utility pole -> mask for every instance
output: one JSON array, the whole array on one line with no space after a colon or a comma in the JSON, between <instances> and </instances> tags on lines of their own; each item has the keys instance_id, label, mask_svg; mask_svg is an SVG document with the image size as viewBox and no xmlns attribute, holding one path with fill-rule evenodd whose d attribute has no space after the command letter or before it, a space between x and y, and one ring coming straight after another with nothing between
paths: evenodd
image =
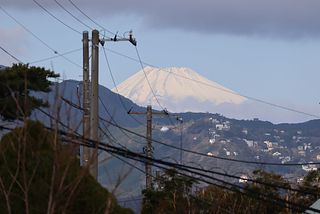
<instances>
[{"instance_id":1,"label":"utility pole","mask_svg":"<svg viewBox=\"0 0 320 214\"><path fill-rule=\"evenodd\" d=\"M98 77L99 71L99 31L97 30L93 30L92 33L92 42L91 75L91 98L90 121L90 139L96 142L99 140L98 137L98 129L99 125L98 114L99 110L98 106L98 102L99 90L98 91L99 84L98 79L99 81L99 75ZM90 160L92 164L90 168L90 172L92 176L96 179L97 179L98 173L98 145L95 145L95 147L91 154L91 160Z\"/></svg>"},{"instance_id":2,"label":"utility pole","mask_svg":"<svg viewBox=\"0 0 320 214\"><path fill-rule=\"evenodd\" d=\"M132 113L131 108L128 113L129 114L146 115L147 119L147 128L146 135L147 143L145 147L143 149L145 153L148 158L152 158L153 157L152 138L152 116L153 114L158 115L168 115L168 112L165 111L161 112L153 112L152 109L151 105L148 105L147 108L147 112L133 112ZM151 188L152 190L152 167L151 169L152 164L150 160L147 160L145 164L146 182L146 189L150 190Z\"/></svg>"},{"instance_id":3,"label":"utility pole","mask_svg":"<svg viewBox=\"0 0 320 214\"><path fill-rule=\"evenodd\" d=\"M183 151L182 138L183 134L182 136L183 130L183 118L181 117L177 117L177 121L181 122L180 123L180 164L182 164Z\"/></svg>"},{"instance_id":4,"label":"utility pole","mask_svg":"<svg viewBox=\"0 0 320 214\"><path fill-rule=\"evenodd\" d=\"M83 106L84 110L83 117L83 135L85 139L90 139L96 142L100 141L99 140L98 134L99 124L99 108L98 104L99 90L99 43L103 46L106 41L128 41L135 46L137 45L137 41L133 38L131 30L128 38L117 38L117 35L110 39L99 39L99 30L93 30L92 33L91 45L92 45L91 52L92 50L91 63L91 84L90 86L89 69L89 43L88 32L86 31L83 32ZM98 144L96 144L95 148L91 149L87 148L83 148L82 164L87 165L89 168L90 173L96 180L98 176Z\"/></svg>"},{"instance_id":5,"label":"utility pole","mask_svg":"<svg viewBox=\"0 0 320 214\"><path fill-rule=\"evenodd\" d=\"M90 102L89 98L90 94L89 86L90 88L89 71L89 44L88 31L84 31L83 34L83 40L82 38L83 46L83 107L84 111L83 116L83 138L85 139L89 139L90 137ZM90 149L86 147L83 147L82 163L81 164L85 166L87 165L90 157Z\"/></svg>"},{"instance_id":6,"label":"utility pole","mask_svg":"<svg viewBox=\"0 0 320 214\"><path fill-rule=\"evenodd\" d=\"M146 117L147 115L147 131L146 135L147 139L147 143L145 151L147 157L151 158L153 157L152 138L152 109L151 105L148 105L147 108ZM150 160L147 160L145 168L146 172L146 187L147 189L151 189L152 187L152 173L151 164Z\"/></svg>"}]
</instances>

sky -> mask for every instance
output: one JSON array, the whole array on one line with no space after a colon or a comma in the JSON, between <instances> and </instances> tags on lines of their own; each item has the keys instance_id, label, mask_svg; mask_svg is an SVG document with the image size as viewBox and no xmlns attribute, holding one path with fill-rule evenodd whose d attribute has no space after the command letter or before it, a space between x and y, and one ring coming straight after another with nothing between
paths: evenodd
<instances>
[{"instance_id":1,"label":"sky","mask_svg":"<svg viewBox=\"0 0 320 214\"><path fill-rule=\"evenodd\" d=\"M137 48L143 62L159 67L189 67L205 77L243 95L306 112L315 115L320 115L319 95L320 63L320 0L314 0L199 0L195 1L177 0L154 1L150 0L119 0L115 1L103 0L39 0L0 0L0 45L22 62L53 69L61 74L61 79L74 79L81 80L82 70L81 34L85 29L91 33L91 28L98 29L101 36L114 37L108 31L116 33L120 36L127 36L130 29L138 41ZM135 59L138 58L135 48L128 42L106 42L107 55L116 83L120 83L141 69L140 63L114 53L114 51ZM103 51L100 51L100 84L114 88L106 63ZM17 61L0 50L0 64L9 65ZM73 50L76 51L64 56L75 63L71 63L63 57L37 62L48 57L57 56L54 51L62 54ZM85 24L83 25L60 7L57 2ZM77 10L74 4L99 25L95 24ZM67 27L48 14L43 7L72 29ZM316 118L300 115L299 121ZM269 111L279 111L274 107L270 107ZM295 119L287 118L287 122L295 122ZM13 18L25 27L16 23Z\"/></svg>"}]
</instances>

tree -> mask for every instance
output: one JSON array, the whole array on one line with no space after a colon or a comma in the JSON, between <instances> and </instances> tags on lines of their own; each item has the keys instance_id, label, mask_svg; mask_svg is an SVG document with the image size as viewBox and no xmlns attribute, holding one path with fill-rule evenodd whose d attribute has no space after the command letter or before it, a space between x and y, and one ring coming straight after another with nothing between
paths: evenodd
<instances>
[{"instance_id":1,"label":"tree","mask_svg":"<svg viewBox=\"0 0 320 214\"><path fill-rule=\"evenodd\" d=\"M179 175L175 169L169 169L162 175L157 179L157 188L143 191L144 198L143 201L142 213L187 213L192 209L194 201L192 195L192 187L195 182L194 180L185 176Z\"/></svg>"},{"instance_id":2,"label":"tree","mask_svg":"<svg viewBox=\"0 0 320 214\"><path fill-rule=\"evenodd\" d=\"M296 203L306 205L304 206L309 206L311 205L320 198L320 169L318 169L314 171L311 171L304 177L303 182L297 187L303 192L309 193L310 194L292 193L291 200L295 201Z\"/></svg>"},{"instance_id":3,"label":"tree","mask_svg":"<svg viewBox=\"0 0 320 214\"><path fill-rule=\"evenodd\" d=\"M202 203L200 210L204 213L247 213L260 213L264 214L275 213L286 213L290 211L285 208L285 205L280 205L276 203L278 199L284 199L286 196L286 192L276 186L290 187L289 183L281 176L274 173L266 172L262 170L255 170L253 173L252 179L258 182L251 182L246 184L242 190L234 187L227 187L235 189L233 190L235 191L225 190L219 187L211 186L211 185L198 192L197 198L200 199L198 204ZM267 183L271 185L265 185L261 183ZM273 199L273 202L269 201Z\"/></svg>"},{"instance_id":4,"label":"tree","mask_svg":"<svg viewBox=\"0 0 320 214\"><path fill-rule=\"evenodd\" d=\"M56 132L46 129L40 122L27 121L23 127L17 128L3 137L0 142L0 207L1 213L88 213L104 213L108 207L108 213L132 213L130 210L121 208L117 203L115 197L111 194L91 177L88 170L79 166L79 161L77 157L77 147L60 141ZM111 199L111 206L107 206L108 199Z\"/></svg>"},{"instance_id":5,"label":"tree","mask_svg":"<svg viewBox=\"0 0 320 214\"><path fill-rule=\"evenodd\" d=\"M47 78L55 78L60 76L52 71L43 68L37 67L31 66L31 67L27 64L13 64L12 66L0 71L0 114L4 120L13 120L20 119L24 117L28 117L35 108L48 106L48 104L42 100L31 95L30 96L30 92L49 92L52 82Z\"/></svg>"},{"instance_id":6,"label":"tree","mask_svg":"<svg viewBox=\"0 0 320 214\"><path fill-rule=\"evenodd\" d=\"M197 210L201 211L201 213L205 214L209 214L216 213L214 214L227 213L239 213L239 211L236 207L241 204L239 200L238 202L239 195L238 195L234 193L212 185L210 185L206 187L197 191L196 196L197 201L196 206L197 204Z\"/></svg>"}]
</instances>

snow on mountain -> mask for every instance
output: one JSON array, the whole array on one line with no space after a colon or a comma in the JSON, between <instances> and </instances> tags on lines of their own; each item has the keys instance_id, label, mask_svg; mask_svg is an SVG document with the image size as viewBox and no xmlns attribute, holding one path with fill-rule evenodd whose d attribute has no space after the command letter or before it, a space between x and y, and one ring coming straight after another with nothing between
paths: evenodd
<instances>
[{"instance_id":1,"label":"snow on mountain","mask_svg":"<svg viewBox=\"0 0 320 214\"><path fill-rule=\"evenodd\" d=\"M197 112L214 112L216 107L228 105L238 105L244 103L247 99L243 97L215 82L209 80L203 77L196 72L188 68L161 68L145 67L144 70L141 70L117 86L113 91L118 93L130 99L136 103L143 106L150 104L157 109L164 107L173 112L184 112L188 111ZM150 82L152 89L152 91L149 85ZM159 106L158 101L161 105L161 107ZM157 99L155 98L154 94L156 95Z\"/></svg>"}]
</instances>

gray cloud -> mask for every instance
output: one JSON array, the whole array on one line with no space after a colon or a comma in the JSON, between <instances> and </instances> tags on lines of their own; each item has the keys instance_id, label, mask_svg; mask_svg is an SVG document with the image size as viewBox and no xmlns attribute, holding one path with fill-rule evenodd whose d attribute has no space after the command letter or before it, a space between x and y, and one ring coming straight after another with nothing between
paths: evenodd
<instances>
[{"instance_id":1,"label":"gray cloud","mask_svg":"<svg viewBox=\"0 0 320 214\"><path fill-rule=\"evenodd\" d=\"M149 0L139 0L135 1L129 0L115 0L111 1L99 0L73 0L78 6L82 8L92 16L110 16L122 14L127 14L141 16L144 22L148 27L157 28L165 28L182 29L188 31L193 31L204 32L210 34L223 34L276 37L292 38L309 37L320 37L320 0L169 0L163 0L159 1ZM8 6L26 9L26 8L35 9L36 5L30 0L11 0L1 4ZM37 0L43 3L48 7L58 9L53 0ZM59 1L72 8L67 0Z\"/></svg>"}]
</instances>

